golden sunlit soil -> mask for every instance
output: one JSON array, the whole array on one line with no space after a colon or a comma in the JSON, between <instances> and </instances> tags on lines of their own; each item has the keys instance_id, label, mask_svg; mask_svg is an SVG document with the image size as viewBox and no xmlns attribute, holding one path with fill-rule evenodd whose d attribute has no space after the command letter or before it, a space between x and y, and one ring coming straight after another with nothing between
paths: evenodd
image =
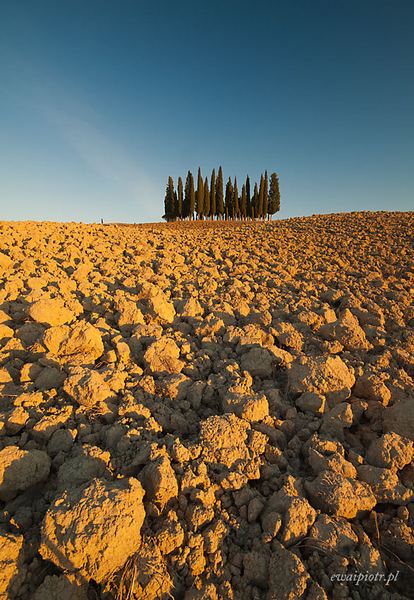
<instances>
[{"instance_id":1,"label":"golden sunlit soil","mask_svg":"<svg viewBox=\"0 0 414 600\"><path fill-rule=\"evenodd\" d=\"M380 212L314 216L270 223L179 223L130 226L41 223L0 223L1 244L0 255L0 598L44 600L129 599L242 600L407 599L412 597L414 560L414 304L413 213ZM354 573L377 575L374 581L349 581ZM397 581L386 585L390 573Z\"/></svg>"}]
</instances>

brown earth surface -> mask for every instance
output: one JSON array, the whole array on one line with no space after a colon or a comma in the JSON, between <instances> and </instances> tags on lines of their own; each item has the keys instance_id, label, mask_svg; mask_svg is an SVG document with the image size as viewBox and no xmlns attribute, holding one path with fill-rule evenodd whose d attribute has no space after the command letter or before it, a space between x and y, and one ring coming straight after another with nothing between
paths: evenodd
<instances>
[{"instance_id":1,"label":"brown earth surface","mask_svg":"<svg viewBox=\"0 0 414 600\"><path fill-rule=\"evenodd\" d=\"M239 600L409 599L414 588L414 304L413 213L378 212L315 216L268 223L184 223L129 226L43 223L0 223L0 598L44 600L129 599ZM387 575L399 571L396 583L338 581L357 572Z\"/></svg>"}]
</instances>

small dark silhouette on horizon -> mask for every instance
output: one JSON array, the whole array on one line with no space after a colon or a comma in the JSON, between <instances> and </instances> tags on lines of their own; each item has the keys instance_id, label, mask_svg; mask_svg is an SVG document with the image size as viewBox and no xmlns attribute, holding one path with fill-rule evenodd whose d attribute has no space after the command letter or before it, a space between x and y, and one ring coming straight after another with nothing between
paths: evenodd
<instances>
[{"instance_id":1,"label":"small dark silhouette on horizon","mask_svg":"<svg viewBox=\"0 0 414 600\"><path fill-rule=\"evenodd\" d=\"M178 178L177 189L175 191L173 178L169 176L164 202L165 213L162 218L169 222L180 220L240 220L244 221L271 220L273 214L280 210L280 195L278 174L274 173L270 174L270 187L267 171L261 175L259 186L255 182L252 196L249 175L242 186L240 196L238 191L237 178L232 182L230 176L227 182L224 194L222 169L220 165L216 178L215 169L211 172L210 185L207 177L203 180L200 167L198 171L196 191L193 174L188 170L184 190L181 176Z\"/></svg>"}]
</instances>

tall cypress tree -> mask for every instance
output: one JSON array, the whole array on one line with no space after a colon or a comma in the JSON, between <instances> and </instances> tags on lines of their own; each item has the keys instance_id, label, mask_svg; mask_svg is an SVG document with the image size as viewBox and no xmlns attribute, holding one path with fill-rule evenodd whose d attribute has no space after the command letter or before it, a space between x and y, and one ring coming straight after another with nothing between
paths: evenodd
<instances>
[{"instance_id":1,"label":"tall cypress tree","mask_svg":"<svg viewBox=\"0 0 414 600\"><path fill-rule=\"evenodd\" d=\"M267 170L265 171L264 180L264 188L263 209L263 219L267 219L268 209L268 177Z\"/></svg>"},{"instance_id":2,"label":"tall cypress tree","mask_svg":"<svg viewBox=\"0 0 414 600\"><path fill-rule=\"evenodd\" d=\"M268 210L269 216L273 215L280 210L280 196L278 175L276 173L272 173L270 177L270 182L269 199Z\"/></svg>"},{"instance_id":3,"label":"tall cypress tree","mask_svg":"<svg viewBox=\"0 0 414 600\"><path fill-rule=\"evenodd\" d=\"M251 202L251 215L253 219L259 218L258 217L259 205L259 196L257 182L255 182L253 196Z\"/></svg>"},{"instance_id":4,"label":"tall cypress tree","mask_svg":"<svg viewBox=\"0 0 414 600\"><path fill-rule=\"evenodd\" d=\"M226 185L225 199L225 203L226 217L228 218L232 218L233 216L233 209L232 205L233 201L233 186L231 180L230 176Z\"/></svg>"},{"instance_id":5,"label":"tall cypress tree","mask_svg":"<svg viewBox=\"0 0 414 600\"><path fill-rule=\"evenodd\" d=\"M216 213L216 186L215 169L213 169L212 172L211 176L210 191L210 215L212 220L214 220L214 217Z\"/></svg>"},{"instance_id":6,"label":"tall cypress tree","mask_svg":"<svg viewBox=\"0 0 414 600\"><path fill-rule=\"evenodd\" d=\"M184 218L188 217L191 221L193 219L195 202L194 191L194 179L192 173L188 171L186 179L185 189L184 204L183 214Z\"/></svg>"},{"instance_id":7,"label":"tall cypress tree","mask_svg":"<svg viewBox=\"0 0 414 600\"><path fill-rule=\"evenodd\" d=\"M210 213L210 197L209 186L207 177L206 176L204 183L204 213L207 219Z\"/></svg>"},{"instance_id":8,"label":"tall cypress tree","mask_svg":"<svg viewBox=\"0 0 414 600\"><path fill-rule=\"evenodd\" d=\"M244 221L245 220L248 214L247 209L248 211L247 205L247 201L246 186L247 185L243 184L242 189L240 203L240 209L241 217Z\"/></svg>"},{"instance_id":9,"label":"tall cypress tree","mask_svg":"<svg viewBox=\"0 0 414 600\"><path fill-rule=\"evenodd\" d=\"M177 190L177 196L176 211L176 216L181 220L183 216L183 185L181 175L178 179Z\"/></svg>"},{"instance_id":10,"label":"tall cypress tree","mask_svg":"<svg viewBox=\"0 0 414 600\"><path fill-rule=\"evenodd\" d=\"M264 193L264 178L262 174L261 176L259 190L258 208L256 216L260 219L264 218L263 217L263 213Z\"/></svg>"},{"instance_id":11,"label":"tall cypress tree","mask_svg":"<svg viewBox=\"0 0 414 600\"><path fill-rule=\"evenodd\" d=\"M246 216L251 217L251 212L250 208L251 200L250 181L250 179L248 175L247 174L245 186L246 192Z\"/></svg>"},{"instance_id":12,"label":"tall cypress tree","mask_svg":"<svg viewBox=\"0 0 414 600\"><path fill-rule=\"evenodd\" d=\"M191 175L190 182L190 220L194 220L195 202L195 195L194 178L192 174L189 175Z\"/></svg>"},{"instance_id":13,"label":"tall cypress tree","mask_svg":"<svg viewBox=\"0 0 414 600\"><path fill-rule=\"evenodd\" d=\"M224 205L223 179L222 168L220 165L216 182L216 211L218 218L222 218L225 212Z\"/></svg>"},{"instance_id":14,"label":"tall cypress tree","mask_svg":"<svg viewBox=\"0 0 414 600\"><path fill-rule=\"evenodd\" d=\"M185 183L184 191L183 212L183 217L184 219L188 217L189 215L190 210L189 205L190 204L189 191L190 184L189 183L189 178L190 172L188 171Z\"/></svg>"},{"instance_id":15,"label":"tall cypress tree","mask_svg":"<svg viewBox=\"0 0 414 600\"><path fill-rule=\"evenodd\" d=\"M197 193L196 196L196 212L198 216L198 218L202 219L203 218L204 210L204 189L203 180L200 167L199 166L198 173Z\"/></svg>"},{"instance_id":16,"label":"tall cypress tree","mask_svg":"<svg viewBox=\"0 0 414 600\"><path fill-rule=\"evenodd\" d=\"M168 222L174 220L175 212L175 196L174 185L172 177L169 177L164 201L165 212L164 217Z\"/></svg>"},{"instance_id":17,"label":"tall cypress tree","mask_svg":"<svg viewBox=\"0 0 414 600\"><path fill-rule=\"evenodd\" d=\"M233 193L233 199L232 203L233 207L233 216L235 219L239 219L240 215L238 189L236 176L234 180Z\"/></svg>"}]
</instances>

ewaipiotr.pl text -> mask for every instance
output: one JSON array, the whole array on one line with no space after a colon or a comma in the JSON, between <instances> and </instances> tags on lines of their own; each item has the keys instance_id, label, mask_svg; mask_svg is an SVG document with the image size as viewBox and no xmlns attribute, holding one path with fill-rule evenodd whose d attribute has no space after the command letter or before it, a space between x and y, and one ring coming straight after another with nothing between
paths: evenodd
<instances>
[{"instance_id":1,"label":"ewaipiotr.pl text","mask_svg":"<svg viewBox=\"0 0 414 600\"><path fill-rule=\"evenodd\" d=\"M363 582L365 583L382 582L387 586L392 582L396 581L400 572L398 571L387 574L381 572L371 573L366 572L366 573L357 572L353 573L339 573L331 575L331 581L356 583L354 585L358 585Z\"/></svg>"}]
</instances>

